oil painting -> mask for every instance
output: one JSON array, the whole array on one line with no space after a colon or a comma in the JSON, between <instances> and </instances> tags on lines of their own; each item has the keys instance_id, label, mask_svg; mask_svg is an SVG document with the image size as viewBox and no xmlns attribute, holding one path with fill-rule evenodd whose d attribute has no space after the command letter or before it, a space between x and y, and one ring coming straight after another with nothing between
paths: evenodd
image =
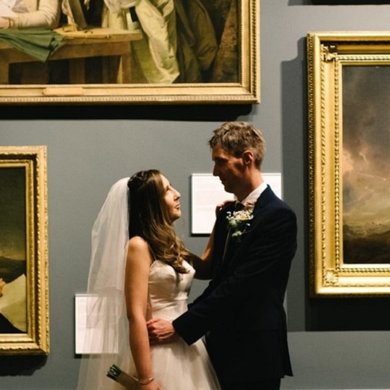
<instances>
[{"instance_id":1,"label":"oil painting","mask_svg":"<svg viewBox=\"0 0 390 390\"><path fill-rule=\"evenodd\" d=\"M26 222L25 217L26 213L25 196L25 172L23 168L10 168L6 169L0 169L0 214L2 217L0 221L0 333L25 333L27 329L26 324L26 249L25 243L26 231Z\"/></svg>"},{"instance_id":2,"label":"oil painting","mask_svg":"<svg viewBox=\"0 0 390 390\"><path fill-rule=\"evenodd\" d=\"M390 264L390 116L388 110L390 103L390 95L387 87L390 83L390 66L356 66L343 68L343 157L342 161L343 173L343 233L344 263L349 264L369 263L374 264Z\"/></svg>"},{"instance_id":3,"label":"oil painting","mask_svg":"<svg viewBox=\"0 0 390 390\"><path fill-rule=\"evenodd\" d=\"M388 88L390 80L390 36L388 32L343 32L331 31L309 33L307 38L308 58L308 89L309 125L308 148L309 241L309 267L310 293L312 297L374 297L390 295L390 127L390 116L388 110L390 99Z\"/></svg>"},{"instance_id":4,"label":"oil painting","mask_svg":"<svg viewBox=\"0 0 390 390\"><path fill-rule=\"evenodd\" d=\"M46 146L0 146L0 309L0 355L27 355L48 354L49 348L48 270L47 209Z\"/></svg>"},{"instance_id":5,"label":"oil painting","mask_svg":"<svg viewBox=\"0 0 390 390\"><path fill-rule=\"evenodd\" d=\"M13 4L10 15L2 16L0 7L0 28L2 23L10 28L0 29L0 103L53 103L57 102L88 103L100 102L109 103L255 103L259 101L259 0L190 0L121 1L117 0L92 1L74 0L44 0L46 12L50 4L54 7L50 15L42 15L42 19L37 18L41 5L33 12L20 12L21 7L26 0L9 0L4 3ZM13 10L18 5L18 12Z\"/></svg>"}]
</instances>

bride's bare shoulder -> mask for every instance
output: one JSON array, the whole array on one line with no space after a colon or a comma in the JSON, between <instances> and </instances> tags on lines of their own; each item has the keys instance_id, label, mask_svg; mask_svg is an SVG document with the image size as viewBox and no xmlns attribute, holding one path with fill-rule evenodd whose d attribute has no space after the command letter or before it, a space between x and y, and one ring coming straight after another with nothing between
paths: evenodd
<instances>
[{"instance_id":1,"label":"bride's bare shoulder","mask_svg":"<svg viewBox=\"0 0 390 390\"><path fill-rule=\"evenodd\" d=\"M150 247L147 241L141 237L139 236L134 236L129 240L127 253L129 258L141 257L139 256L146 257L151 263L151 256Z\"/></svg>"},{"instance_id":2,"label":"bride's bare shoulder","mask_svg":"<svg viewBox=\"0 0 390 390\"><path fill-rule=\"evenodd\" d=\"M127 249L126 272L132 275L143 276L148 275L150 266L152 262L152 258L149 246L146 240L145 240L139 236L134 236L129 240Z\"/></svg>"},{"instance_id":3,"label":"bride's bare shoulder","mask_svg":"<svg viewBox=\"0 0 390 390\"><path fill-rule=\"evenodd\" d=\"M148 250L149 247L148 244L146 240L139 236L134 236L129 240L128 245L129 249L136 250Z\"/></svg>"}]
</instances>

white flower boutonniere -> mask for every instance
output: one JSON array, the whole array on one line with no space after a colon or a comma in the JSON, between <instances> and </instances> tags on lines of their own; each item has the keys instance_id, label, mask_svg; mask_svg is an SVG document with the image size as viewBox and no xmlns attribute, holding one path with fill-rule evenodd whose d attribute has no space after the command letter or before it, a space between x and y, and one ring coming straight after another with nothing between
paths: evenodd
<instances>
[{"instance_id":1,"label":"white flower boutonniere","mask_svg":"<svg viewBox=\"0 0 390 390\"><path fill-rule=\"evenodd\" d=\"M253 204L247 204L244 209L237 211L230 212L232 211L227 212L226 218L228 223L228 225L231 230L231 237L239 243L241 239L241 236L247 232L250 226L250 222L253 218L253 214L254 206Z\"/></svg>"}]
</instances>

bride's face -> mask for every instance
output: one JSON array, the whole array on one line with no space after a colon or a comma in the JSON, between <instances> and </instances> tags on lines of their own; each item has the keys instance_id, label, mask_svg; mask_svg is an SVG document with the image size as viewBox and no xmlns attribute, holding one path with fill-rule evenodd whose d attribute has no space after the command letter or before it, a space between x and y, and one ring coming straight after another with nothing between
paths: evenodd
<instances>
[{"instance_id":1,"label":"bride's face","mask_svg":"<svg viewBox=\"0 0 390 390\"><path fill-rule=\"evenodd\" d=\"M165 176L161 175L164 191L164 201L167 207L169 218L170 216L170 222L172 223L176 220L181 217L180 193L176 189L172 187L168 180Z\"/></svg>"}]
</instances>

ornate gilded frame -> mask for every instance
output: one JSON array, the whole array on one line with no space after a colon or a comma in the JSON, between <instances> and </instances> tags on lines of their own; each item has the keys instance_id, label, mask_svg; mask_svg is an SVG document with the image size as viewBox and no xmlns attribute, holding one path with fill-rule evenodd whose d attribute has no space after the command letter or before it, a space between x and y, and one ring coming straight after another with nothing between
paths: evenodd
<instances>
[{"instance_id":1,"label":"ornate gilded frame","mask_svg":"<svg viewBox=\"0 0 390 390\"><path fill-rule=\"evenodd\" d=\"M48 291L48 248L47 225L47 153L46 146L0 146L0 170L9 170L3 173L3 189L0 189L4 195L2 197L3 217L7 209L17 207L11 202L9 193L15 193L21 200L20 206L22 215L19 222L13 222L12 213L6 220L0 221L2 232L7 232L11 238L12 232L17 230L18 234L26 237L19 237L18 251L24 254L25 258L24 272L20 277L25 277L25 295L22 299L26 306L25 325L25 330L15 333L0 333L0 355L36 355L49 353L49 314ZM5 298L7 293L19 295L23 289L3 290L4 295L0 300ZM6 253L8 244L4 240L2 247L2 255ZM17 173L20 178L16 186L14 177ZM13 190L7 190L7 185ZM23 225L22 229L19 225Z\"/></svg>"},{"instance_id":2,"label":"ornate gilded frame","mask_svg":"<svg viewBox=\"0 0 390 390\"><path fill-rule=\"evenodd\" d=\"M359 68L366 72L380 67L390 67L390 32L314 32L307 35L309 140L308 144L309 180L310 270L310 292L313 297L347 296L351 297L366 296L385 296L390 294L390 258L380 262L346 261L344 244L349 231L345 221L344 201L347 196L343 191L347 183L345 174L347 166L343 140L351 130L350 121L347 129L345 116L349 101L343 100L346 84L343 76L349 74L342 71L354 72ZM364 92L365 104L373 104ZM367 218L367 223L375 223ZM357 107L355 114L360 114Z\"/></svg>"},{"instance_id":3,"label":"ornate gilded frame","mask_svg":"<svg viewBox=\"0 0 390 390\"><path fill-rule=\"evenodd\" d=\"M28 85L0 85L0 104L56 104L60 103L77 104L205 104L209 103L220 104L244 104L259 103L260 97L260 0L238 0L239 23L238 39L239 45L239 81L234 83L214 83L150 84L100 84Z\"/></svg>"}]
</instances>

